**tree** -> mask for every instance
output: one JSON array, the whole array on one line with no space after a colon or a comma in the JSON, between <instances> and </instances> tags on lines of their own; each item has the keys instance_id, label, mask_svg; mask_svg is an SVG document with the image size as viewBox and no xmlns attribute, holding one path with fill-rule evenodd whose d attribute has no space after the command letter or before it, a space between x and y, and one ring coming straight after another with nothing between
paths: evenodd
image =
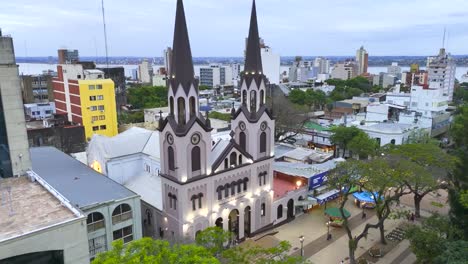
<instances>
[{"instance_id":1,"label":"tree","mask_svg":"<svg viewBox=\"0 0 468 264\"><path fill-rule=\"evenodd\" d=\"M249 241L237 246L229 249L223 252L223 263L236 264L248 264L252 263L261 264L295 264L308 263L308 261L303 260L302 257L296 256L298 257L290 256L288 255L288 251L292 248L288 241L281 241L277 246L269 248L263 248L259 246L254 245Z\"/></svg>"},{"instance_id":2,"label":"tree","mask_svg":"<svg viewBox=\"0 0 468 264\"><path fill-rule=\"evenodd\" d=\"M210 111L208 117L209 115L209 118L217 119L229 122L230 121L232 117L230 113L222 113L215 111Z\"/></svg>"},{"instance_id":3,"label":"tree","mask_svg":"<svg viewBox=\"0 0 468 264\"><path fill-rule=\"evenodd\" d=\"M441 255L447 248L447 243L452 241L460 231L452 225L447 217L435 214L423 221L421 225L410 225L406 231L406 236L410 242L410 247L420 263L432 263L436 257ZM448 264L453 262L444 262Z\"/></svg>"},{"instance_id":4,"label":"tree","mask_svg":"<svg viewBox=\"0 0 468 264\"><path fill-rule=\"evenodd\" d=\"M224 245L229 241L232 236L232 234L226 231L221 228L216 226L217 227L210 227L206 229L199 233L196 237L196 244L205 248L209 251L215 256L219 256L224 250Z\"/></svg>"},{"instance_id":5,"label":"tree","mask_svg":"<svg viewBox=\"0 0 468 264\"><path fill-rule=\"evenodd\" d=\"M92 264L132 264L136 263L149 264L167 264L190 263L199 263L216 264L221 263L206 248L196 245L175 245L171 246L168 241L162 240L154 240L150 238L144 238L130 242L124 246L122 240L113 241L113 248L109 251L98 254Z\"/></svg>"},{"instance_id":6,"label":"tree","mask_svg":"<svg viewBox=\"0 0 468 264\"><path fill-rule=\"evenodd\" d=\"M415 216L420 218L420 204L422 199L429 193L441 188L446 188L447 172L449 172L455 167L455 159L433 143L422 143L418 144L407 144L395 146L390 149L390 153L398 157L402 161L410 161L409 163L405 163L413 173L410 174L403 180L408 189L413 193L413 197L415 209Z\"/></svg>"},{"instance_id":7,"label":"tree","mask_svg":"<svg viewBox=\"0 0 468 264\"><path fill-rule=\"evenodd\" d=\"M121 124L141 123L144 122L144 112L142 111L135 111L131 112L122 112L122 113L118 115L118 123Z\"/></svg>"},{"instance_id":8,"label":"tree","mask_svg":"<svg viewBox=\"0 0 468 264\"><path fill-rule=\"evenodd\" d=\"M168 105L167 99L167 95L168 89L162 86L144 86L140 87L136 87L128 89L128 102L136 108L139 109L151 108L160 107L164 107Z\"/></svg>"},{"instance_id":9,"label":"tree","mask_svg":"<svg viewBox=\"0 0 468 264\"><path fill-rule=\"evenodd\" d=\"M294 89L289 93L288 97L291 102L295 104L301 105L305 105L306 93L300 89Z\"/></svg>"},{"instance_id":10,"label":"tree","mask_svg":"<svg viewBox=\"0 0 468 264\"><path fill-rule=\"evenodd\" d=\"M393 164L387 159L381 158L377 158L369 161L352 160L341 163L328 175L328 183L340 190L342 199L339 205L339 209L344 220L343 225L349 240L348 246L350 262L352 264L356 263L355 252L361 239L366 237L370 229L380 229L381 243L386 243L384 235L384 222L390 215L392 211L391 208L392 203L396 202L403 194L403 186L399 181L405 174L405 170L400 169L397 164ZM344 213L344 207L348 200L352 189L358 186L375 194L373 199L376 204L376 211L378 218L377 223L367 223L361 233L357 234L353 234L346 217ZM392 187L392 191L388 190Z\"/></svg>"},{"instance_id":11,"label":"tree","mask_svg":"<svg viewBox=\"0 0 468 264\"><path fill-rule=\"evenodd\" d=\"M360 175L360 181L362 189L366 190L373 193L373 199L376 205L375 210L378 220L378 226L382 244L386 244L384 229L384 223L389 217L392 212L391 205L397 201L403 195L408 193L404 192L405 186L402 180L406 178L410 173L406 166L401 166L403 162L399 161L397 162L389 157L379 157L371 160L363 162L359 169Z\"/></svg>"},{"instance_id":12,"label":"tree","mask_svg":"<svg viewBox=\"0 0 468 264\"><path fill-rule=\"evenodd\" d=\"M377 150L379 146L376 140L369 137L367 133L361 131L349 141L348 146L349 151L353 154L357 154L359 158L367 158L367 157L375 155Z\"/></svg>"},{"instance_id":13,"label":"tree","mask_svg":"<svg viewBox=\"0 0 468 264\"><path fill-rule=\"evenodd\" d=\"M468 105L458 107L451 132L456 148L453 154L458 158L460 162L458 162L450 182L449 188L450 218L452 223L459 228L464 231L463 236L465 240L468 240L468 207L463 205L463 194L466 194L466 190L468 190L468 133L465 131L468 131Z\"/></svg>"},{"instance_id":14,"label":"tree","mask_svg":"<svg viewBox=\"0 0 468 264\"><path fill-rule=\"evenodd\" d=\"M199 85L199 87L198 87L200 91L207 90L211 88L205 85Z\"/></svg>"},{"instance_id":15,"label":"tree","mask_svg":"<svg viewBox=\"0 0 468 264\"><path fill-rule=\"evenodd\" d=\"M295 137L299 133L301 132L305 124L309 119L307 115L307 109L301 106L291 103L283 94L276 94L272 97L271 108L272 112L275 118L275 142L284 142Z\"/></svg>"},{"instance_id":16,"label":"tree","mask_svg":"<svg viewBox=\"0 0 468 264\"><path fill-rule=\"evenodd\" d=\"M445 243L445 250L438 256L434 259L434 264L444 264L448 263L453 264L466 264L468 259L468 241L460 240L456 240L458 241L453 241Z\"/></svg>"},{"instance_id":17,"label":"tree","mask_svg":"<svg viewBox=\"0 0 468 264\"><path fill-rule=\"evenodd\" d=\"M332 144L336 145L340 146L339 147L342 151L343 152L342 157L345 157L345 154L349 144L355 136L356 136L361 133L365 133L363 131L354 126L349 127L343 126L336 126L331 128L332 135L330 138Z\"/></svg>"}]
</instances>

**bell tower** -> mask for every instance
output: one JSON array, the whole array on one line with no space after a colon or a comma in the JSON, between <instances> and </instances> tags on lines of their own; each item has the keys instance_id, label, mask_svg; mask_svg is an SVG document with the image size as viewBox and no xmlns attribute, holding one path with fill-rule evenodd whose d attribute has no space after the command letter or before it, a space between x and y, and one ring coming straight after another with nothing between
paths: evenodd
<instances>
[{"instance_id":1,"label":"bell tower","mask_svg":"<svg viewBox=\"0 0 468 264\"><path fill-rule=\"evenodd\" d=\"M244 70L241 74L241 83L240 87L241 105L237 110L233 109L232 114L233 115L231 125L235 133L236 142L245 150L256 159L273 156L274 134L274 121L272 116L266 105L266 89L269 82L263 72L261 56L260 43L255 0L254 0L252 6L249 32L247 42L246 54Z\"/></svg>"},{"instance_id":2,"label":"bell tower","mask_svg":"<svg viewBox=\"0 0 468 264\"><path fill-rule=\"evenodd\" d=\"M208 165L208 157L211 145L211 130L210 121L199 113L198 83L195 78L191 51L183 3L182 0L178 0L177 4L173 44L173 50L170 76L168 76L168 94L169 114L167 118L159 121L160 141L160 147L162 159L161 170L161 174L178 182L183 183L194 177L202 175L209 174L211 170Z\"/></svg>"}]
</instances>

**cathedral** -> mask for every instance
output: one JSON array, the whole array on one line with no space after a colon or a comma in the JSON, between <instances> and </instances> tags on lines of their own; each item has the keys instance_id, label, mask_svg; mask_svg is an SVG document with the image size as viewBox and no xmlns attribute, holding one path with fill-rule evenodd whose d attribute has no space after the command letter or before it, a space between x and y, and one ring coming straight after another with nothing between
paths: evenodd
<instances>
[{"instance_id":1,"label":"cathedral","mask_svg":"<svg viewBox=\"0 0 468 264\"><path fill-rule=\"evenodd\" d=\"M240 92L241 106L231 110L232 119L230 139L217 139L210 134L212 130L208 115L203 116L199 111L198 82L195 77L190 45L183 4L182 0L178 0L173 43L173 53L168 85L169 115L159 120L159 143L161 159L160 170L163 208L163 220L161 224L166 237L194 239L197 233L211 226L217 226L235 233L236 239L241 240L273 225L274 216L272 212L273 194L273 173L275 120L265 103L267 80L262 71L261 53L255 2L253 2L248 36L244 70L241 74Z\"/></svg>"}]
</instances>

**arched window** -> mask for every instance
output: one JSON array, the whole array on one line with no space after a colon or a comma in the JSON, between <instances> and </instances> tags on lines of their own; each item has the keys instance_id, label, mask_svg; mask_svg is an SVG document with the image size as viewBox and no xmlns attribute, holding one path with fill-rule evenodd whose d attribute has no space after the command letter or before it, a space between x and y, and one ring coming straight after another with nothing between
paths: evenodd
<instances>
[{"instance_id":1,"label":"arched window","mask_svg":"<svg viewBox=\"0 0 468 264\"><path fill-rule=\"evenodd\" d=\"M260 106L263 105L264 105L264 98L265 98L264 94L264 90L261 90L260 93Z\"/></svg>"},{"instance_id":2,"label":"arched window","mask_svg":"<svg viewBox=\"0 0 468 264\"><path fill-rule=\"evenodd\" d=\"M192 208L194 212L196 209L196 201L198 197L197 195L192 195L191 199L192 203Z\"/></svg>"},{"instance_id":3,"label":"arched window","mask_svg":"<svg viewBox=\"0 0 468 264\"><path fill-rule=\"evenodd\" d=\"M171 96L169 100L170 104L170 115L174 115L174 98Z\"/></svg>"},{"instance_id":4,"label":"arched window","mask_svg":"<svg viewBox=\"0 0 468 264\"><path fill-rule=\"evenodd\" d=\"M283 206L280 204L277 208L277 219L279 219L283 217Z\"/></svg>"},{"instance_id":5,"label":"arched window","mask_svg":"<svg viewBox=\"0 0 468 264\"><path fill-rule=\"evenodd\" d=\"M195 97L191 96L193 97L190 97L189 101L190 117L196 116L195 115L196 111L195 104Z\"/></svg>"},{"instance_id":6,"label":"arched window","mask_svg":"<svg viewBox=\"0 0 468 264\"><path fill-rule=\"evenodd\" d=\"M174 151L172 147L170 145L168 148L168 160L169 170L171 171L175 171L175 162Z\"/></svg>"},{"instance_id":7,"label":"arched window","mask_svg":"<svg viewBox=\"0 0 468 264\"><path fill-rule=\"evenodd\" d=\"M178 123L180 124L184 124L186 123L185 114L185 99L183 97L179 97L177 102L178 106Z\"/></svg>"},{"instance_id":8,"label":"arched window","mask_svg":"<svg viewBox=\"0 0 468 264\"><path fill-rule=\"evenodd\" d=\"M114 224L125 221L132 218L132 211L130 205L126 204L119 204L114 210L112 214L112 223Z\"/></svg>"},{"instance_id":9,"label":"arched window","mask_svg":"<svg viewBox=\"0 0 468 264\"><path fill-rule=\"evenodd\" d=\"M395 145L396 140L394 139L393 138L390 142L390 144Z\"/></svg>"},{"instance_id":10,"label":"arched window","mask_svg":"<svg viewBox=\"0 0 468 264\"><path fill-rule=\"evenodd\" d=\"M224 166L226 170L229 166L229 163L227 157L224 161Z\"/></svg>"},{"instance_id":11,"label":"arched window","mask_svg":"<svg viewBox=\"0 0 468 264\"><path fill-rule=\"evenodd\" d=\"M247 105L247 91L245 90L243 90L242 95L242 103L245 105Z\"/></svg>"},{"instance_id":12,"label":"arched window","mask_svg":"<svg viewBox=\"0 0 468 264\"><path fill-rule=\"evenodd\" d=\"M235 167L237 164L236 165L237 160L237 156L235 152L232 152L230 155L230 165L232 168L233 164Z\"/></svg>"},{"instance_id":13,"label":"arched window","mask_svg":"<svg viewBox=\"0 0 468 264\"><path fill-rule=\"evenodd\" d=\"M257 105L256 98L256 91L251 91L250 94L250 112L254 112L258 111L256 109Z\"/></svg>"},{"instance_id":14,"label":"arched window","mask_svg":"<svg viewBox=\"0 0 468 264\"><path fill-rule=\"evenodd\" d=\"M216 189L218 196L218 200L222 200L222 192L224 188L223 186L218 186L217 191Z\"/></svg>"},{"instance_id":15,"label":"arched window","mask_svg":"<svg viewBox=\"0 0 468 264\"><path fill-rule=\"evenodd\" d=\"M229 195L230 183L229 185L228 183L224 185L225 194L225 198L227 198Z\"/></svg>"},{"instance_id":16,"label":"arched window","mask_svg":"<svg viewBox=\"0 0 468 264\"><path fill-rule=\"evenodd\" d=\"M265 153L266 151L266 132L262 132L260 135L260 153Z\"/></svg>"},{"instance_id":17,"label":"arched window","mask_svg":"<svg viewBox=\"0 0 468 264\"><path fill-rule=\"evenodd\" d=\"M150 209L146 209L145 211L147 220L147 224L150 225L151 225L151 221L152 217L153 217L151 212Z\"/></svg>"},{"instance_id":18,"label":"arched window","mask_svg":"<svg viewBox=\"0 0 468 264\"><path fill-rule=\"evenodd\" d=\"M242 189L243 181L244 180L240 179L237 181L237 192L240 193Z\"/></svg>"},{"instance_id":19,"label":"arched window","mask_svg":"<svg viewBox=\"0 0 468 264\"><path fill-rule=\"evenodd\" d=\"M246 149L246 136L245 132L240 132L239 137L239 144L241 148L245 151Z\"/></svg>"},{"instance_id":20,"label":"arched window","mask_svg":"<svg viewBox=\"0 0 468 264\"><path fill-rule=\"evenodd\" d=\"M261 216L265 216L266 214L266 208L265 203L262 203L261 206Z\"/></svg>"},{"instance_id":21,"label":"arched window","mask_svg":"<svg viewBox=\"0 0 468 264\"><path fill-rule=\"evenodd\" d=\"M204 195L202 194L204 193L199 193L198 196L198 205L200 210L202 207L202 199Z\"/></svg>"},{"instance_id":22,"label":"arched window","mask_svg":"<svg viewBox=\"0 0 468 264\"><path fill-rule=\"evenodd\" d=\"M87 218L87 228L88 232L93 232L100 229L105 227L104 215L98 212L94 212L90 214L89 214Z\"/></svg>"},{"instance_id":23,"label":"arched window","mask_svg":"<svg viewBox=\"0 0 468 264\"><path fill-rule=\"evenodd\" d=\"M236 189L236 183L234 180L231 184L231 195L235 195Z\"/></svg>"},{"instance_id":24,"label":"arched window","mask_svg":"<svg viewBox=\"0 0 468 264\"><path fill-rule=\"evenodd\" d=\"M243 160L242 159L242 155L239 155L238 160L238 164L241 165L242 165Z\"/></svg>"},{"instance_id":25,"label":"arched window","mask_svg":"<svg viewBox=\"0 0 468 264\"><path fill-rule=\"evenodd\" d=\"M201 168L201 151L199 146L194 146L196 147L193 147L191 152L192 166L192 171L199 171Z\"/></svg>"},{"instance_id":26,"label":"arched window","mask_svg":"<svg viewBox=\"0 0 468 264\"><path fill-rule=\"evenodd\" d=\"M177 208L177 197L175 194L172 196L174 209L175 211Z\"/></svg>"},{"instance_id":27,"label":"arched window","mask_svg":"<svg viewBox=\"0 0 468 264\"><path fill-rule=\"evenodd\" d=\"M169 207L172 208L173 206L173 197L172 193L169 192L168 196L169 198Z\"/></svg>"},{"instance_id":28,"label":"arched window","mask_svg":"<svg viewBox=\"0 0 468 264\"><path fill-rule=\"evenodd\" d=\"M243 180L243 191L247 191L247 185L249 180L246 176Z\"/></svg>"}]
</instances>

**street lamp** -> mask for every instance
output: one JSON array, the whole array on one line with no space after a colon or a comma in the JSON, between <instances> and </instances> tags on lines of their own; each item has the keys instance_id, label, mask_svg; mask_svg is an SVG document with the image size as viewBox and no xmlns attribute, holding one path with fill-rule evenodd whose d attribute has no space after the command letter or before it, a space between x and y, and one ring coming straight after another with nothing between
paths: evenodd
<instances>
[{"instance_id":1,"label":"street lamp","mask_svg":"<svg viewBox=\"0 0 468 264\"><path fill-rule=\"evenodd\" d=\"M302 234L299 238L301 245L301 257L304 257L304 246L303 248L304 237Z\"/></svg>"},{"instance_id":2,"label":"street lamp","mask_svg":"<svg viewBox=\"0 0 468 264\"><path fill-rule=\"evenodd\" d=\"M332 222L329 221L326 223L327 227L327 240L330 240L331 239L330 228L330 223Z\"/></svg>"}]
</instances>

